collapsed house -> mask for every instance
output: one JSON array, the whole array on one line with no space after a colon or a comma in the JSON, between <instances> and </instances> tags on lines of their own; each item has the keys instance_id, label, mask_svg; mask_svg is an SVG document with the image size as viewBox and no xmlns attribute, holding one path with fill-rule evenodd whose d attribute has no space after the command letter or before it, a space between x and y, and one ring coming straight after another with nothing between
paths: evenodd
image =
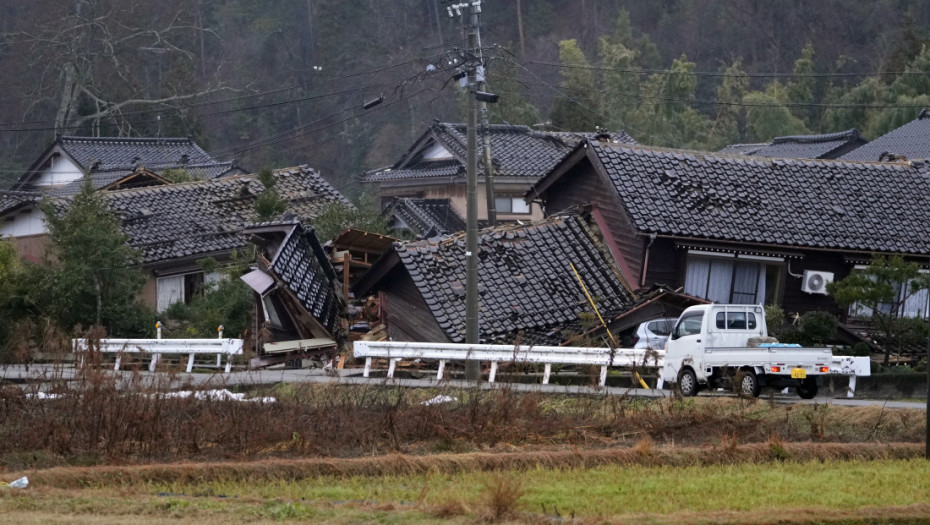
<instances>
[{"instance_id":1,"label":"collapsed house","mask_svg":"<svg viewBox=\"0 0 930 525\"><path fill-rule=\"evenodd\" d=\"M257 357L253 358L250 367L255 368L300 359L327 356L332 357L345 339L343 323L346 301L340 290L342 284L312 228L304 228L298 220L259 224L245 229L243 233L249 235L260 251L258 267L241 277L258 295L258 321L263 322Z\"/></svg>"},{"instance_id":2,"label":"collapsed house","mask_svg":"<svg viewBox=\"0 0 930 525\"><path fill-rule=\"evenodd\" d=\"M580 333L597 322L592 302L605 318L613 318L635 302L635 297L621 271L603 245L600 232L585 213L570 213L527 224L511 224L480 230L478 265L479 321L481 342L506 344L511 343L556 345L565 341L569 334ZM465 342L465 239L462 233L437 239L395 243L352 288L358 297L377 293L388 336L395 340L441 342Z\"/></svg>"}]
</instances>

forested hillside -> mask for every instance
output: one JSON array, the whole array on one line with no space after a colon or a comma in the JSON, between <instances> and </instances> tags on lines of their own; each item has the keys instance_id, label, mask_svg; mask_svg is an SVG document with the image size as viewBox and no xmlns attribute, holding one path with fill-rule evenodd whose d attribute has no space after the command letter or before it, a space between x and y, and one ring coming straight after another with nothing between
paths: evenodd
<instances>
[{"instance_id":1,"label":"forested hillside","mask_svg":"<svg viewBox=\"0 0 930 525\"><path fill-rule=\"evenodd\" d=\"M432 119L460 120L461 101L452 63L464 46L460 17L449 17L441 0L342 1L336 0L161 0L38 0L0 3L0 64L4 89L0 102L0 179L13 181L57 134L193 136L218 159L234 158L247 169L308 163L320 169L339 189L354 194L354 174L394 161ZM488 65L488 89L502 95L491 116L493 120L563 129L623 128L643 144L716 150L727 143L765 141L776 135L841 131L855 126L870 139L915 117L930 101L930 53L924 47L930 35L930 10L920 1L778 0L484 0L481 34ZM366 110L362 104L383 94L384 102Z\"/></svg>"}]
</instances>

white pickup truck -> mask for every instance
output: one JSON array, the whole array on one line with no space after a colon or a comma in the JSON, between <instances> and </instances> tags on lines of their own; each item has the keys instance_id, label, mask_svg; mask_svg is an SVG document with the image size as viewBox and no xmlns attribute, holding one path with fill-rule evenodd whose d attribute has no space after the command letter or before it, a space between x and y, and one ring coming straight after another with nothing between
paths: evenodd
<instances>
[{"instance_id":1,"label":"white pickup truck","mask_svg":"<svg viewBox=\"0 0 930 525\"><path fill-rule=\"evenodd\" d=\"M764 342L768 339L763 308L758 305L709 304L689 307L680 316L667 343L664 362L659 375L665 382L675 383L683 396L695 396L701 388L732 388L745 395L758 396L762 387L773 387L779 389L794 387L801 398L810 399L817 395L820 377L831 373L832 351L828 348L808 348Z\"/></svg>"}]
</instances>

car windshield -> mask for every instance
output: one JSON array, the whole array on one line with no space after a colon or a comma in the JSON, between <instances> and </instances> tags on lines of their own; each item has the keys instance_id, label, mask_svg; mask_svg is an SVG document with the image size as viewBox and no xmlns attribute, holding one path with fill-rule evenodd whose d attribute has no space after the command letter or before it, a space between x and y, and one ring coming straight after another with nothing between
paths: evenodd
<instances>
[{"instance_id":1,"label":"car windshield","mask_svg":"<svg viewBox=\"0 0 930 525\"><path fill-rule=\"evenodd\" d=\"M661 336L666 336L670 335L674 326L674 319L661 319L659 320L650 322L648 326L649 329L653 334Z\"/></svg>"}]
</instances>

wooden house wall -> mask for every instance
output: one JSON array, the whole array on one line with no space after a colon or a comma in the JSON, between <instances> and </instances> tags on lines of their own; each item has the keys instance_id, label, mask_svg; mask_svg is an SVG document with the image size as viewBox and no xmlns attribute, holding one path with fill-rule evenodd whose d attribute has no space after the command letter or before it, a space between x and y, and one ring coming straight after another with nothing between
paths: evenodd
<instances>
[{"instance_id":1,"label":"wooden house wall","mask_svg":"<svg viewBox=\"0 0 930 525\"><path fill-rule=\"evenodd\" d=\"M645 282L636 282L637 287L649 288L654 284L663 284L673 289L684 286L686 255L683 251L676 249L675 242L669 239L657 238L648 249L648 260L646 270Z\"/></svg>"},{"instance_id":2,"label":"wooden house wall","mask_svg":"<svg viewBox=\"0 0 930 525\"><path fill-rule=\"evenodd\" d=\"M386 284L380 290L383 311L382 319L385 323L389 334L396 340L402 340L418 342L452 342L436 321L431 310L425 302L409 275L399 264L395 269L381 281Z\"/></svg>"},{"instance_id":3,"label":"wooden house wall","mask_svg":"<svg viewBox=\"0 0 930 525\"><path fill-rule=\"evenodd\" d=\"M846 316L846 309L838 306L832 296L819 294L809 294L802 291L803 277L792 277L785 272L785 276L782 306L786 313L805 312L817 310L827 311L845 320ZM847 277L852 270L853 265L845 261L846 254L838 252L805 251L803 260L792 260L790 267L791 273L803 276L804 270L825 271L834 273L834 280L837 281Z\"/></svg>"},{"instance_id":4,"label":"wooden house wall","mask_svg":"<svg viewBox=\"0 0 930 525\"><path fill-rule=\"evenodd\" d=\"M606 183L598 174L589 161L585 160L578 163L546 190L544 198L547 215L552 215L575 206L591 205L602 214L615 248L622 256L632 275L627 276L632 287L637 288L641 278L645 242L642 236L637 236L635 228L619 203L613 188L608 188Z\"/></svg>"},{"instance_id":5,"label":"wooden house wall","mask_svg":"<svg viewBox=\"0 0 930 525\"><path fill-rule=\"evenodd\" d=\"M820 294L810 294L802 291L803 277L794 277L788 273L802 276L805 270L833 272L835 281L843 279L852 271L852 264L846 262L847 253L809 250L794 250L786 246L785 251L803 255L801 259L792 258L783 263L781 291L781 305L786 313L806 312L816 310L827 311L845 320L846 309L838 306L832 296ZM657 239L650 250L645 287L649 287L654 284L664 284L674 288L684 287L687 267L687 250L676 248L676 241L668 239ZM743 245L748 249L752 249L753 245ZM770 247L755 247L763 250Z\"/></svg>"}]
</instances>

